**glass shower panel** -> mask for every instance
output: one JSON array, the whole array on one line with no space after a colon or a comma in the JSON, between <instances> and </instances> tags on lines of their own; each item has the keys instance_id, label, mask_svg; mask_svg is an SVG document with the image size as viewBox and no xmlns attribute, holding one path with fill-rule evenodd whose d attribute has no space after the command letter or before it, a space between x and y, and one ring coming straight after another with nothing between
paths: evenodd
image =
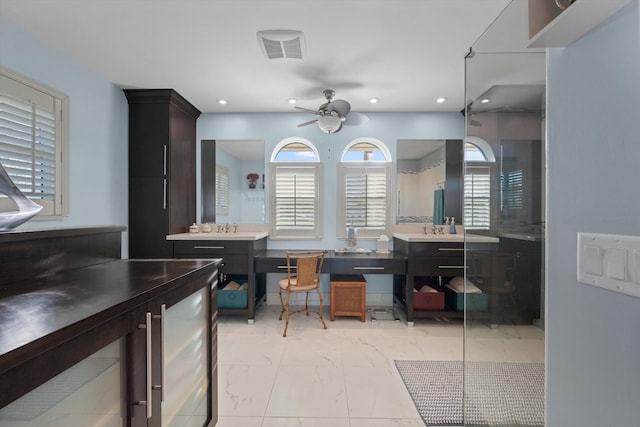
<instances>
[{"instance_id":1,"label":"glass shower panel","mask_svg":"<svg viewBox=\"0 0 640 427\"><path fill-rule=\"evenodd\" d=\"M527 0L514 0L474 46L466 60L466 137L464 171L464 215L466 260L464 358L464 425L513 426L544 426L544 337L545 135L544 117L545 83L545 51L527 48Z\"/></svg>"}]
</instances>

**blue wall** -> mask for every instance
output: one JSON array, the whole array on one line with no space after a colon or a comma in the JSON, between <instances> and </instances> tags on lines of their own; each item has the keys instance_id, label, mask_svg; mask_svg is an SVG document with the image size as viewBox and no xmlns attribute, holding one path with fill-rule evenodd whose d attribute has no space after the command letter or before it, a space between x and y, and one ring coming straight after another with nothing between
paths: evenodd
<instances>
[{"instance_id":1,"label":"blue wall","mask_svg":"<svg viewBox=\"0 0 640 427\"><path fill-rule=\"evenodd\" d=\"M640 38L638 4L634 2L610 21L567 48L548 50L548 124L547 311L547 427L577 426L588 427L639 425L640 416L640 299L578 283L576 272L576 240L578 232L607 233L640 236L640 129L638 125L640 92Z\"/></svg>"},{"instance_id":2,"label":"blue wall","mask_svg":"<svg viewBox=\"0 0 640 427\"><path fill-rule=\"evenodd\" d=\"M69 187L69 216L60 220L32 220L21 226L17 230L90 225L127 225L128 205L128 106L122 90L98 76L63 54L31 36L11 22L0 17L0 64L16 72L68 95L70 102ZM125 255L127 246L125 232L123 246Z\"/></svg>"}]
</instances>

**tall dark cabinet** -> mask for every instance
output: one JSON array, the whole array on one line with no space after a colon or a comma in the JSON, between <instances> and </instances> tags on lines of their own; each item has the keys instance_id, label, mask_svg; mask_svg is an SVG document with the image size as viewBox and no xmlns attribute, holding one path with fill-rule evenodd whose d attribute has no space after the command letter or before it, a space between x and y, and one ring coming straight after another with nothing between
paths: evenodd
<instances>
[{"instance_id":1,"label":"tall dark cabinet","mask_svg":"<svg viewBox=\"0 0 640 427\"><path fill-rule=\"evenodd\" d=\"M175 91L171 89L124 90L129 106L129 258L172 258L172 243L166 241L166 235L186 232L196 218L196 121L201 112Z\"/></svg>"}]
</instances>

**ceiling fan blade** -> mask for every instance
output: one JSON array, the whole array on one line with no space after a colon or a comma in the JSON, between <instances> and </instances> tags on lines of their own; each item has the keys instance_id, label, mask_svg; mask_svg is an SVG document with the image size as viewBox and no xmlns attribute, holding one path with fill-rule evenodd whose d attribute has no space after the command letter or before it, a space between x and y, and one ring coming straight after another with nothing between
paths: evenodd
<instances>
[{"instance_id":1,"label":"ceiling fan blade","mask_svg":"<svg viewBox=\"0 0 640 427\"><path fill-rule=\"evenodd\" d=\"M333 100L335 101L331 101L327 107L328 112L329 111L333 111L337 112L340 117L346 117L349 113L351 109L350 105L347 101L343 100Z\"/></svg>"},{"instance_id":2,"label":"ceiling fan blade","mask_svg":"<svg viewBox=\"0 0 640 427\"><path fill-rule=\"evenodd\" d=\"M317 123L317 120L310 120L312 121L305 122L297 125L297 127L301 127L309 125L316 123Z\"/></svg>"},{"instance_id":3,"label":"ceiling fan blade","mask_svg":"<svg viewBox=\"0 0 640 427\"><path fill-rule=\"evenodd\" d=\"M294 106L294 108L299 110L315 114L319 114L320 113L316 110L313 110L297 106Z\"/></svg>"},{"instance_id":4,"label":"ceiling fan blade","mask_svg":"<svg viewBox=\"0 0 640 427\"><path fill-rule=\"evenodd\" d=\"M348 126L353 126L360 125L364 124L368 122L368 116L362 113L354 112L350 112L346 117L342 124Z\"/></svg>"}]
</instances>

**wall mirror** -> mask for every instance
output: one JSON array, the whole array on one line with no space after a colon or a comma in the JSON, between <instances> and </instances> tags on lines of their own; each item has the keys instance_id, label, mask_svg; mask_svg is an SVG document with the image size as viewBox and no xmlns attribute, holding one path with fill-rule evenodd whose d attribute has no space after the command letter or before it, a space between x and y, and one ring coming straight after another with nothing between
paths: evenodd
<instances>
[{"instance_id":1,"label":"wall mirror","mask_svg":"<svg viewBox=\"0 0 640 427\"><path fill-rule=\"evenodd\" d=\"M201 140L201 155L202 223L210 223L261 224L266 223L266 204L268 188L266 184L264 153L265 145L263 140Z\"/></svg>"},{"instance_id":2,"label":"wall mirror","mask_svg":"<svg viewBox=\"0 0 640 427\"><path fill-rule=\"evenodd\" d=\"M456 217L456 221L461 222L460 203L461 168L462 158L462 142L458 140L425 140L403 139L397 141L396 155L397 163L396 223L426 223L443 224L445 216Z\"/></svg>"}]
</instances>

